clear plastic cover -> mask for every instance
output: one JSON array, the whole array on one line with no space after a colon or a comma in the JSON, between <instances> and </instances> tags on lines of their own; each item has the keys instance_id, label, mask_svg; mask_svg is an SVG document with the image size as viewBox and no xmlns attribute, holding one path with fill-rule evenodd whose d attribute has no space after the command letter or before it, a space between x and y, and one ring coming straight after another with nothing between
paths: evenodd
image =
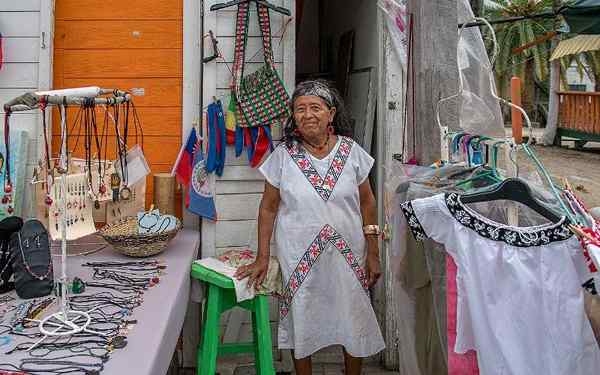
<instances>
[{"instance_id":1,"label":"clear plastic cover","mask_svg":"<svg viewBox=\"0 0 600 375\"><path fill-rule=\"evenodd\" d=\"M498 100L493 97L491 90L495 90L494 83L490 78L490 63L482 37L481 33L478 27L465 28L459 41L457 58L459 69L463 82L463 90L459 110L459 128L464 132L492 137L505 137L503 120ZM474 16L468 0L459 0L457 6L459 24L466 22Z\"/></svg>"}]
</instances>

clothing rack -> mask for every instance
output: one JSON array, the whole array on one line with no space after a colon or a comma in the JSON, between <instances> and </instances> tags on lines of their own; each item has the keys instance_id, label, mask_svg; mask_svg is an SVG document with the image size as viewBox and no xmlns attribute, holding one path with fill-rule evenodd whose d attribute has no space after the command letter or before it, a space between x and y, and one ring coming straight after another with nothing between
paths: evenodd
<instances>
[{"instance_id":1,"label":"clothing rack","mask_svg":"<svg viewBox=\"0 0 600 375\"><path fill-rule=\"evenodd\" d=\"M14 112L27 111L35 109L39 107L40 103L44 103L48 105L55 105L59 106L72 105L81 105L87 100L93 97L96 105L110 105L119 104L131 101L132 95L125 91L114 89L103 89L95 87L85 87L77 89L60 90L41 92L29 92L13 99L4 105L4 110L9 113ZM77 90L84 95L69 95L69 90L74 90L70 92L78 92ZM97 95L90 94L88 89L97 89ZM103 95L108 95L112 93L112 97L100 97Z\"/></svg>"}]
</instances>

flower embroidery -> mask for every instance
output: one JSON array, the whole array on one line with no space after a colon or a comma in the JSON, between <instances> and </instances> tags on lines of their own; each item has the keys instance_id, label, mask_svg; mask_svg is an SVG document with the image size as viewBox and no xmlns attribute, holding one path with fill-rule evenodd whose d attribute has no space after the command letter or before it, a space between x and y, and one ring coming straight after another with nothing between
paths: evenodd
<instances>
[{"instance_id":1,"label":"flower embroidery","mask_svg":"<svg viewBox=\"0 0 600 375\"><path fill-rule=\"evenodd\" d=\"M310 161L307 159L303 159L298 161L298 166L303 170L311 169L310 168Z\"/></svg>"},{"instance_id":2,"label":"flower embroidery","mask_svg":"<svg viewBox=\"0 0 600 375\"><path fill-rule=\"evenodd\" d=\"M334 186L335 186L336 180L330 175L328 175L325 179L324 184L323 182L323 187L327 189L328 190L333 190Z\"/></svg>"},{"instance_id":3,"label":"flower embroidery","mask_svg":"<svg viewBox=\"0 0 600 375\"><path fill-rule=\"evenodd\" d=\"M311 183L311 184L315 185L317 184L321 184L321 177L317 174L318 175L313 174L308 177L308 178Z\"/></svg>"},{"instance_id":4,"label":"flower embroidery","mask_svg":"<svg viewBox=\"0 0 600 375\"><path fill-rule=\"evenodd\" d=\"M413 235L417 241L422 241L427 238L426 234L414 212L414 210L411 201L405 202L401 204L401 208L406 219L408 225Z\"/></svg>"},{"instance_id":5,"label":"flower embroidery","mask_svg":"<svg viewBox=\"0 0 600 375\"><path fill-rule=\"evenodd\" d=\"M300 287L318 258L327 248L331 246L335 247L344 258L354 273L358 281L367 294L368 292L368 285L365 271L360 265L347 243L335 229L329 225L325 225L317 235L309 247L298 263L295 269L291 274L283 293L280 306L280 318L283 319L289 313L289 306L292 302L294 295Z\"/></svg>"},{"instance_id":6,"label":"flower embroidery","mask_svg":"<svg viewBox=\"0 0 600 375\"><path fill-rule=\"evenodd\" d=\"M455 193L448 193L445 198L447 208L456 220L463 225L473 230L482 236L497 241L502 241L510 245L521 247L536 246L545 245L555 241L561 241L569 238L573 235L568 228L569 222L563 218L559 223L543 228L528 229L524 228L511 229L510 227L498 226L480 219L476 217L467 210L460 201L460 196ZM409 215L416 218L413 213L405 210L405 215Z\"/></svg>"},{"instance_id":7,"label":"flower embroidery","mask_svg":"<svg viewBox=\"0 0 600 375\"><path fill-rule=\"evenodd\" d=\"M296 164L312 186L325 202L328 200L337 182L343 171L346 162L350 154L354 141L346 137L341 137L340 144L327 173L326 176L322 178L315 169L303 149L296 143L291 146L286 146L288 152Z\"/></svg>"}]
</instances>

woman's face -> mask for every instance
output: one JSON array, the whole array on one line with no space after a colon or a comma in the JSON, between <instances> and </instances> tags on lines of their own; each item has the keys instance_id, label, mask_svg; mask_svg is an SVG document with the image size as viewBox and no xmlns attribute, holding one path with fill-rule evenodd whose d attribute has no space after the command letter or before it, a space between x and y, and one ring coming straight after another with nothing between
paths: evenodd
<instances>
[{"instance_id":1,"label":"woman's face","mask_svg":"<svg viewBox=\"0 0 600 375\"><path fill-rule=\"evenodd\" d=\"M327 132L328 125L333 121L336 111L335 107L329 108L326 102L321 98L317 96L300 96L295 99L293 106L293 114L295 122L300 133L305 138L312 138L324 136Z\"/></svg>"}]
</instances>

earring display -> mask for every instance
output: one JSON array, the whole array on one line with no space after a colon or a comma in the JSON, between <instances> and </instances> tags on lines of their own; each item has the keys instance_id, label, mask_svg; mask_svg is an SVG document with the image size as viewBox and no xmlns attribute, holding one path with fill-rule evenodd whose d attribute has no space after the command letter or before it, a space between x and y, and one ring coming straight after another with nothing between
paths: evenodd
<instances>
[{"instance_id":1,"label":"earring display","mask_svg":"<svg viewBox=\"0 0 600 375\"><path fill-rule=\"evenodd\" d=\"M79 173L81 174L67 175L66 191L62 191L62 184L60 182L63 176L55 178L55 182L52 187L51 194L52 203L49 209L49 230L51 237L55 240L61 239L61 220L65 219L67 228L67 240L74 240L96 232L92 214L93 203L87 189L86 173ZM62 202L63 198L67 200L67 207L66 212L63 216L62 209Z\"/></svg>"},{"instance_id":2,"label":"earring display","mask_svg":"<svg viewBox=\"0 0 600 375\"><path fill-rule=\"evenodd\" d=\"M121 196L118 202L114 202L110 201L106 203L106 223L111 224L127 217L136 216L139 211L144 211L145 207L146 183L145 179L142 179L141 181L129 187L123 188L120 192ZM129 198L125 199L123 196L123 190L128 190Z\"/></svg>"}]
</instances>

